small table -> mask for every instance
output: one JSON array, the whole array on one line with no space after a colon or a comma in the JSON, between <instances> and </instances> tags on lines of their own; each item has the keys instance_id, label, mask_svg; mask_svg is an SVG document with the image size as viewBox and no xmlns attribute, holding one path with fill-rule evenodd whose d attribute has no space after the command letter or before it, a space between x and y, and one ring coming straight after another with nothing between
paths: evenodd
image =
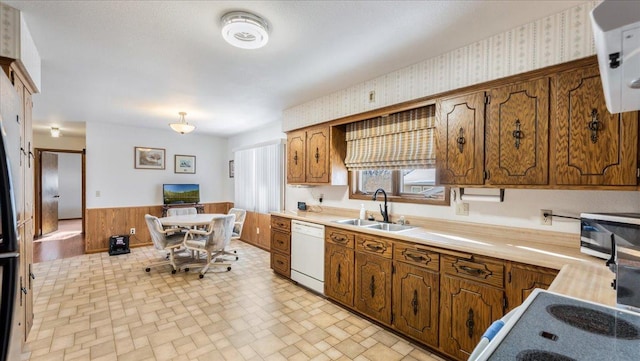
<instances>
[{"instance_id":1,"label":"small table","mask_svg":"<svg viewBox=\"0 0 640 361\"><path fill-rule=\"evenodd\" d=\"M194 226L198 226L207 225L213 220L219 218L225 217L226 214L213 213L213 214L202 213L200 214L182 215L165 217L159 218L160 223L164 226L173 226L189 228Z\"/></svg>"}]
</instances>

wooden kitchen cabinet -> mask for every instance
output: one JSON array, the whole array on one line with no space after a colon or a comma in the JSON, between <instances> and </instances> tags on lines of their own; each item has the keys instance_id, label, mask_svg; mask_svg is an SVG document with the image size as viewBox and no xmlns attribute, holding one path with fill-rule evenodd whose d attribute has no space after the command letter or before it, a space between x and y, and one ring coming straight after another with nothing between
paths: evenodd
<instances>
[{"instance_id":1,"label":"wooden kitchen cabinet","mask_svg":"<svg viewBox=\"0 0 640 361\"><path fill-rule=\"evenodd\" d=\"M401 262L394 262L393 277L393 295L392 299L393 315L393 327L398 330L430 346L438 347L439 296L440 289L439 274L424 268Z\"/></svg>"},{"instance_id":2,"label":"wooden kitchen cabinet","mask_svg":"<svg viewBox=\"0 0 640 361\"><path fill-rule=\"evenodd\" d=\"M638 149L638 112L611 114L607 111L602 90L602 85L597 64L559 73L557 77L557 84L555 118L555 183L559 185L579 185L600 186L637 185Z\"/></svg>"},{"instance_id":3,"label":"wooden kitchen cabinet","mask_svg":"<svg viewBox=\"0 0 640 361\"><path fill-rule=\"evenodd\" d=\"M356 234L355 241L356 252L355 271L355 300L354 305L357 310L387 325L391 324L392 276L392 266L393 244L391 240L367 234Z\"/></svg>"},{"instance_id":4,"label":"wooden kitchen cabinet","mask_svg":"<svg viewBox=\"0 0 640 361\"><path fill-rule=\"evenodd\" d=\"M330 298L339 302L349 307L353 307L354 303L354 275L355 265L354 252L353 248L349 248L344 246L326 242L325 245L325 295Z\"/></svg>"},{"instance_id":5,"label":"wooden kitchen cabinet","mask_svg":"<svg viewBox=\"0 0 640 361\"><path fill-rule=\"evenodd\" d=\"M466 360L480 340L483 333L494 321L500 319L503 315L503 290L501 289L456 277L444 274L441 278L440 335L440 349L460 360Z\"/></svg>"},{"instance_id":6,"label":"wooden kitchen cabinet","mask_svg":"<svg viewBox=\"0 0 640 361\"><path fill-rule=\"evenodd\" d=\"M288 133L287 140L287 184L317 184L348 185L348 174L343 162L346 155L346 145L343 128L326 126L317 126Z\"/></svg>"},{"instance_id":7,"label":"wooden kitchen cabinet","mask_svg":"<svg viewBox=\"0 0 640 361\"><path fill-rule=\"evenodd\" d=\"M548 184L549 156L549 147L548 143L549 131L549 77L508 85L490 90L486 124L487 137L486 142L487 161L486 159L487 183L494 185L541 185Z\"/></svg>"},{"instance_id":8,"label":"wooden kitchen cabinet","mask_svg":"<svg viewBox=\"0 0 640 361\"><path fill-rule=\"evenodd\" d=\"M291 220L287 218L275 216L271 216L271 268L277 273L290 279L291 249Z\"/></svg>"},{"instance_id":9,"label":"wooden kitchen cabinet","mask_svg":"<svg viewBox=\"0 0 640 361\"><path fill-rule=\"evenodd\" d=\"M507 303L505 313L522 304L526 298L530 295L535 288L547 289L557 275L558 271L551 269L536 266L521 264L513 262L507 263L507 270L505 284L505 292Z\"/></svg>"},{"instance_id":10,"label":"wooden kitchen cabinet","mask_svg":"<svg viewBox=\"0 0 640 361\"><path fill-rule=\"evenodd\" d=\"M485 115L485 92L477 92L470 94L446 98L437 101L437 128L438 132L437 141L437 175L439 179L438 184L473 185L479 185L484 183L484 137Z\"/></svg>"}]
</instances>

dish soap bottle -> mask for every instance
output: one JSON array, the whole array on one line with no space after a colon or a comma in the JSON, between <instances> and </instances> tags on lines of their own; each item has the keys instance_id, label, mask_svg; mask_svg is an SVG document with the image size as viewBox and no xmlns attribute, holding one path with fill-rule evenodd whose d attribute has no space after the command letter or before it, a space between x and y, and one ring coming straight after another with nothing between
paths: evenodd
<instances>
[{"instance_id":1,"label":"dish soap bottle","mask_svg":"<svg viewBox=\"0 0 640 361\"><path fill-rule=\"evenodd\" d=\"M365 220L366 216L366 211L364 205L365 204L361 204L360 214L359 215L359 219L364 220Z\"/></svg>"}]
</instances>

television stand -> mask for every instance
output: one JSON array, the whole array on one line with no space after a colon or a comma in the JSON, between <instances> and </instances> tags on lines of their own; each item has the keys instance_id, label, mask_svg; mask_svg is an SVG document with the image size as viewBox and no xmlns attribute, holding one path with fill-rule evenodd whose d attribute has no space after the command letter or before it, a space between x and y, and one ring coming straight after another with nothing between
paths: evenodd
<instances>
[{"instance_id":1,"label":"television stand","mask_svg":"<svg viewBox=\"0 0 640 361\"><path fill-rule=\"evenodd\" d=\"M173 208L196 208L198 214L203 213L204 213L204 206L203 204L191 203L179 203L175 204L167 204L163 205L162 210L162 217L166 217L167 213L167 210Z\"/></svg>"}]
</instances>

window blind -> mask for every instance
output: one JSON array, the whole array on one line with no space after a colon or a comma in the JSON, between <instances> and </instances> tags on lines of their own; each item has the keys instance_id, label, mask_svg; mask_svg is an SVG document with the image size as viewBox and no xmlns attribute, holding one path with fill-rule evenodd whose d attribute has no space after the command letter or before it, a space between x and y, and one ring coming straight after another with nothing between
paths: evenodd
<instances>
[{"instance_id":1,"label":"window blind","mask_svg":"<svg viewBox=\"0 0 640 361\"><path fill-rule=\"evenodd\" d=\"M346 130L347 152L345 163L349 171L371 169L404 169L431 168L435 167L435 106L426 106L419 108L395 113L385 117L379 117L348 124Z\"/></svg>"},{"instance_id":2,"label":"window blind","mask_svg":"<svg viewBox=\"0 0 640 361\"><path fill-rule=\"evenodd\" d=\"M234 166L235 170L234 181L235 194L233 206L255 212L264 213L282 210L284 191L284 144L278 143L240 150L234 152Z\"/></svg>"}]
</instances>

